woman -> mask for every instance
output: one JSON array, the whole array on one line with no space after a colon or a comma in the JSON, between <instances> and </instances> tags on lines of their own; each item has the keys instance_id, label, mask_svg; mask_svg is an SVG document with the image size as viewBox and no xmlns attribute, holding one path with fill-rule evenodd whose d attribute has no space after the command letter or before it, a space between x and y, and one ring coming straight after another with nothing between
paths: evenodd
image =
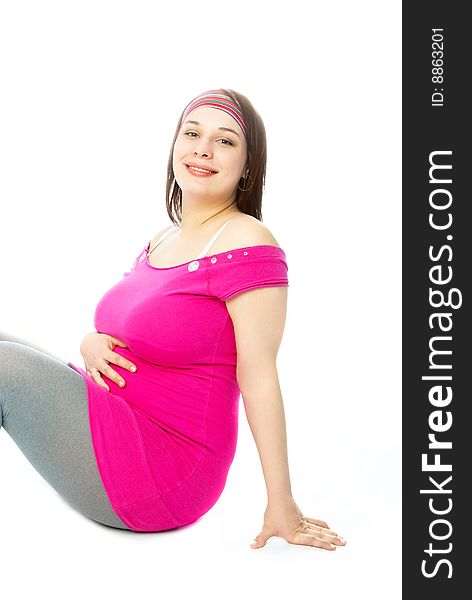
<instances>
[{"instance_id":1,"label":"woman","mask_svg":"<svg viewBox=\"0 0 472 600\"><path fill-rule=\"evenodd\" d=\"M14 336L0 335L1 401L2 424L33 465L68 502L90 518L110 526L135 531L162 531L191 524L212 508L223 490L236 447L240 393L260 456L268 494L263 526L251 547L261 548L273 534L290 542L332 550L346 542L323 522L304 516L292 497L288 466L284 412L275 362L285 323L288 281L286 256L269 230L261 224L261 202L266 162L266 138L262 120L246 97L228 89L210 90L194 98L183 111L176 130L168 164L167 211L174 225L157 233L136 258L130 271L102 297L95 310L95 331L86 336L80 345L86 371Z\"/></svg>"}]
</instances>

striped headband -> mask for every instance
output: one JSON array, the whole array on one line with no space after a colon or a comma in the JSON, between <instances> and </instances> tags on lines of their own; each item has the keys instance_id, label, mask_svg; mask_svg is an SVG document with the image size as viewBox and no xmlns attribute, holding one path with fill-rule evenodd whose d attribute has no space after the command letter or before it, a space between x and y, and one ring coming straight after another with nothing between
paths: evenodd
<instances>
[{"instance_id":1,"label":"striped headband","mask_svg":"<svg viewBox=\"0 0 472 600\"><path fill-rule=\"evenodd\" d=\"M199 95L190 102L187 106L182 117L179 133L189 113L202 106L207 106L224 111L232 117L238 124L241 128L247 141L247 128L244 122L242 113L239 107L227 96L223 94L218 90L210 90Z\"/></svg>"}]
</instances>

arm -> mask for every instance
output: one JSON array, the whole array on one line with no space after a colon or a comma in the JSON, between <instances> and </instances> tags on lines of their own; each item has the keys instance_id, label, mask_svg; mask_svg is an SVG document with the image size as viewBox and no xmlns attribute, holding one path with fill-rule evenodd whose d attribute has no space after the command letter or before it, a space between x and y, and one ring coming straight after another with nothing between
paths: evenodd
<instances>
[{"instance_id":1,"label":"arm","mask_svg":"<svg viewBox=\"0 0 472 600\"><path fill-rule=\"evenodd\" d=\"M287 302L287 287L269 287L250 290L225 301L234 326L237 351L237 380L243 397L246 414L261 460L267 491L268 498L263 527L250 547L262 548L268 539L274 535L285 538L289 543L312 546L330 550L346 543L338 534L330 530L326 522L303 515L292 496L288 462L284 407L277 374L276 359L285 325Z\"/></svg>"},{"instance_id":2,"label":"arm","mask_svg":"<svg viewBox=\"0 0 472 600\"><path fill-rule=\"evenodd\" d=\"M291 485L289 473L285 416L282 396L277 373L276 360L285 325L287 305L287 287L273 287L257 289L235 297L225 303L234 325L237 350L237 378L243 399L248 422L256 444L261 462L269 501L275 501L281 498L291 497Z\"/></svg>"}]
</instances>

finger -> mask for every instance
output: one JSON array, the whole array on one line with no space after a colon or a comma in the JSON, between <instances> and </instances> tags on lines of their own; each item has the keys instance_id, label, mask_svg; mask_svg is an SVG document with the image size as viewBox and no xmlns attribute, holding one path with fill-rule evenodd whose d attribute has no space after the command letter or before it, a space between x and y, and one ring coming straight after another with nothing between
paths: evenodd
<instances>
[{"instance_id":1,"label":"finger","mask_svg":"<svg viewBox=\"0 0 472 600\"><path fill-rule=\"evenodd\" d=\"M123 347L125 348L129 346L122 341L112 336L110 336L110 338L113 342L116 345L120 345L118 346Z\"/></svg>"},{"instance_id":2,"label":"finger","mask_svg":"<svg viewBox=\"0 0 472 600\"><path fill-rule=\"evenodd\" d=\"M340 536L338 536L337 539L331 540L332 543L338 546L344 546L347 544L347 540L346 540Z\"/></svg>"},{"instance_id":3,"label":"finger","mask_svg":"<svg viewBox=\"0 0 472 600\"><path fill-rule=\"evenodd\" d=\"M308 524L306 529L304 529L304 533L310 533L316 536L327 540L337 545L346 545L347 541L340 535L333 531L328 529L315 526Z\"/></svg>"},{"instance_id":4,"label":"finger","mask_svg":"<svg viewBox=\"0 0 472 600\"><path fill-rule=\"evenodd\" d=\"M268 539L273 536L271 535L265 534L261 532L261 533L258 534L254 540L250 545L250 547L254 549L263 547L266 543L267 539Z\"/></svg>"},{"instance_id":5,"label":"finger","mask_svg":"<svg viewBox=\"0 0 472 600\"><path fill-rule=\"evenodd\" d=\"M122 367L129 371L134 372L138 369L134 364L122 356L110 350L110 354L106 358L107 361Z\"/></svg>"},{"instance_id":6,"label":"finger","mask_svg":"<svg viewBox=\"0 0 472 600\"><path fill-rule=\"evenodd\" d=\"M305 533L296 533L291 539L287 540L290 543L301 545L307 545L317 547L322 549L331 550L336 550L336 546L327 540L321 539L313 535Z\"/></svg>"},{"instance_id":7,"label":"finger","mask_svg":"<svg viewBox=\"0 0 472 600\"><path fill-rule=\"evenodd\" d=\"M309 529L304 531L304 533L309 533L320 539L323 539L336 545L345 545L346 541L342 537L335 533L325 529L321 529L316 532L312 532L314 531Z\"/></svg>"},{"instance_id":8,"label":"finger","mask_svg":"<svg viewBox=\"0 0 472 600\"><path fill-rule=\"evenodd\" d=\"M109 391L110 391L108 386L102 379L98 371L96 370L91 370L93 371L88 371L88 372L90 376L93 380L95 382L100 386L103 387Z\"/></svg>"},{"instance_id":9,"label":"finger","mask_svg":"<svg viewBox=\"0 0 472 600\"><path fill-rule=\"evenodd\" d=\"M103 366L100 370L106 377L112 381L121 388L125 387L125 382L123 378L111 367L110 368L109 364L105 362Z\"/></svg>"},{"instance_id":10,"label":"finger","mask_svg":"<svg viewBox=\"0 0 472 600\"><path fill-rule=\"evenodd\" d=\"M306 521L315 525L316 525L329 529L329 527L327 523L321 520L313 519L305 516L301 517Z\"/></svg>"},{"instance_id":11,"label":"finger","mask_svg":"<svg viewBox=\"0 0 472 600\"><path fill-rule=\"evenodd\" d=\"M307 519L302 519L302 524L307 528L308 528L316 533L318 532L323 533L331 534L336 536L338 534L328 528L323 527L318 525L315 525L307 521L305 520Z\"/></svg>"}]
</instances>

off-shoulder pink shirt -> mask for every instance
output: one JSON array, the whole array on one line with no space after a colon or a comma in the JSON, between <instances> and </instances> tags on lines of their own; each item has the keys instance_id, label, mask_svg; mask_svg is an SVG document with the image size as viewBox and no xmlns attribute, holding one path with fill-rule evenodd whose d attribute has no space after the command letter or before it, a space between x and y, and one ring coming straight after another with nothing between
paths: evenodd
<instances>
[{"instance_id":1,"label":"off-shoulder pink shirt","mask_svg":"<svg viewBox=\"0 0 472 600\"><path fill-rule=\"evenodd\" d=\"M95 311L94 322L97 332L110 334L125 342L128 348L117 346L113 350L138 365L135 373L113 364L114 370L123 375L127 385L122 389L103 374L111 392L96 384L83 369L69 362L69 366L79 372L86 380L91 432L96 459L103 484L114 511L132 531L157 531L171 529L192 523L210 510L222 493L236 449L238 428L238 408L240 393L236 377L236 347L234 329L225 301L239 294L258 288L288 285L288 271L285 253L279 246L265 245L248 246L210 255L172 267L160 268L151 265L148 258L149 242L136 258L130 271L100 299Z\"/></svg>"}]
</instances>

